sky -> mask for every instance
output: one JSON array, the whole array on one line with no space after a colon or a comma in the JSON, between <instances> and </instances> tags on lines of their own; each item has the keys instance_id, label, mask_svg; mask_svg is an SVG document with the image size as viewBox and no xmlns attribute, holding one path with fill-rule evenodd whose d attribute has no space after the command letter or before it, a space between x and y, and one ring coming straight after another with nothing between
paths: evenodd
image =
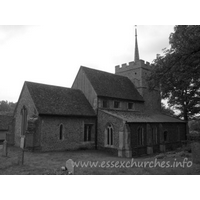
<instances>
[{"instance_id":1,"label":"sky","mask_svg":"<svg viewBox=\"0 0 200 200\"><path fill-rule=\"evenodd\" d=\"M151 62L156 58L156 54L162 54L162 49L169 47L169 36L173 31L173 24L190 24L189 19L185 13L188 13L189 5L182 2L181 10L183 14L177 14L177 9L174 1L169 0L168 3L162 4L158 1L154 0L150 1L141 1L137 3L133 1L125 0L121 1L115 0L103 1L94 0L52 1L35 0L29 2L24 0L14 1L9 0L0 3L0 36L0 100L6 100L12 102L16 102L19 97L24 81L29 81L67 87L71 87L80 67L84 66L113 73L116 65L127 63L134 60L135 34L135 25L137 25L139 53L141 59ZM198 6L192 7L194 14L198 15ZM177 15L177 19L184 19L184 23L180 23L175 17ZM198 16L192 18L198 21ZM173 1L173 7L171 6Z\"/></svg>"},{"instance_id":2,"label":"sky","mask_svg":"<svg viewBox=\"0 0 200 200\"><path fill-rule=\"evenodd\" d=\"M135 36L135 25L131 24L113 25L109 23L92 24L86 23L82 24L55 25L51 26L47 25L6 25L0 26L0 67L1 71L0 88L0 100L7 100L13 102L17 101L21 91L24 81L30 81L67 87L71 87L78 71L80 66L84 66L113 73L116 65L127 63L134 60ZM157 25L138 25L137 28L140 59L151 62L156 58L156 54L161 54L163 49L169 46L169 36L175 26Z\"/></svg>"}]
</instances>

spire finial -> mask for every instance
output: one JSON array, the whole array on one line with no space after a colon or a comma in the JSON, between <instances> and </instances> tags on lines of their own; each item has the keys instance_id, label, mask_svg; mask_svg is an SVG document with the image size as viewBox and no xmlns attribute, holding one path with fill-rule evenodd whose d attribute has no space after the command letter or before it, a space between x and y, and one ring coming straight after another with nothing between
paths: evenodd
<instances>
[{"instance_id":1,"label":"spire finial","mask_svg":"<svg viewBox=\"0 0 200 200\"><path fill-rule=\"evenodd\" d=\"M137 25L135 25L135 35L137 38Z\"/></svg>"},{"instance_id":2,"label":"spire finial","mask_svg":"<svg viewBox=\"0 0 200 200\"><path fill-rule=\"evenodd\" d=\"M135 25L135 53L134 60L135 62L139 61L139 53L137 39L137 25Z\"/></svg>"}]
</instances>

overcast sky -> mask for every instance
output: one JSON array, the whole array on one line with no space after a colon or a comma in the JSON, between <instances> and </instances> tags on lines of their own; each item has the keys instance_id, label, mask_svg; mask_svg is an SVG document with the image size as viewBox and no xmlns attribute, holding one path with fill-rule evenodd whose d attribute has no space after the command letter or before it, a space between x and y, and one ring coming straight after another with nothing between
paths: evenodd
<instances>
[{"instance_id":1,"label":"overcast sky","mask_svg":"<svg viewBox=\"0 0 200 200\"><path fill-rule=\"evenodd\" d=\"M117 24L102 20L101 23L66 24L55 26L57 25L50 26L46 25L34 26L0 26L0 53L1 57L0 62L1 69L0 90L0 100L17 101L24 82L25 81L30 81L68 87L70 88L81 65L114 73L115 66L119 64L127 63L134 60L135 35L135 25L130 23ZM141 59L152 62L158 53L162 53L162 49L169 46L169 36L172 31L174 26L137 25L140 60Z\"/></svg>"},{"instance_id":2,"label":"overcast sky","mask_svg":"<svg viewBox=\"0 0 200 200\"><path fill-rule=\"evenodd\" d=\"M169 36L174 26L169 24L191 24L187 14L191 5L192 9L191 15L197 14L191 18L198 23L198 6L194 6L190 4L182 2L181 7L172 0L162 3L158 0L136 2L131 0L125 0L121 1L115 0L95 0L51 1L35 0L30 2L25 0L13 1L8 0L1 3L0 8L0 24L4 24L0 29L0 100L6 100L14 102L18 100L24 81L31 81L68 87L70 88L81 65L114 73L115 66L120 64L127 63L134 60L134 56L135 38L134 34L135 25L138 25L138 42L140 58L149 62L151 62L156 58L156 54L161 54L163 49L169 46ZM12 26L6 24L18 24ZM178 14L179 10L183 14ZM180 23L180 19L185 21ZM162 24L158 26L155 24Z\"/></svg>"}]
</instances>

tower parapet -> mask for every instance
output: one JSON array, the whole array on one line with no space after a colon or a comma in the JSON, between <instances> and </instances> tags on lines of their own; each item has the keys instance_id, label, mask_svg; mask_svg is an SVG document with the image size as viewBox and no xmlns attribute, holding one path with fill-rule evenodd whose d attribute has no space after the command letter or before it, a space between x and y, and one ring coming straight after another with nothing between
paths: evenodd
<instances>
[{"instance_id":1,"label":"tower parapet","mask_svg":"<svg viewBox=\"0 0 200 200\"><path fill-rule=\"evenodd\" d=\"M146 61L146 63L144 60L140 60L136 62L133 61L128 63L129 64L125 63L124 64L115 66L115 73L118 74L119 74L128 70L136 69L138 68L142 68L150 71L151 69L152 71L152 67L149 62Z\"/></svg>"},{"instance_id":2,"label":"tower parapet","mask_svg":"<svg viewBox=\"0 0 200 200\"><path fill-rule=\"evenodd\" d=\"M145 60L140 60L136 62L133 61L128 63L125 63L121 65L115 66L115 74L119 75L124 76L130 79L135 86L138 91L144 99L145 101L145 110L158 111L160 110L160 104L161 100L160 98L160 94L159 90L155 89L156 90L149 90L149 84L147 80L153 69L153 66L148 62L143 61Z\"/></svg>"}]
</instances>

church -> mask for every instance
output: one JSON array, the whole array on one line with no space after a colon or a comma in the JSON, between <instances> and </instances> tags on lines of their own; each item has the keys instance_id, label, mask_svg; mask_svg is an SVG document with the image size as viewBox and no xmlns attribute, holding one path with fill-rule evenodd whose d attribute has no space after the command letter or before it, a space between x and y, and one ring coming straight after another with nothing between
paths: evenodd
<instances>
[{"instance_id":1,"label":"church","mask_svg":"<svg viewBox=\"0 0 200 200\"><path fill-rule=\"evenodd\" d=\"M16 146L20 146L20 138L25 135L25 147L32 150L49 151L83 149L99 149L108 151L114 155L121 157L130 157L169 151L181 147L182 141L186 140L186 122L166 115L161 112L161 99L159 89L149 90L148 83L146 79L153 69L150 63L144 61L139 58L139 53L137 39L137 29L135 35L135 60L126 64L115 66L115 74L102 71L81 66L76 76L71 88L61 87L30 82L25 81L14 113L13 128L13 142Z\"/></svg>"}]
</instances>

